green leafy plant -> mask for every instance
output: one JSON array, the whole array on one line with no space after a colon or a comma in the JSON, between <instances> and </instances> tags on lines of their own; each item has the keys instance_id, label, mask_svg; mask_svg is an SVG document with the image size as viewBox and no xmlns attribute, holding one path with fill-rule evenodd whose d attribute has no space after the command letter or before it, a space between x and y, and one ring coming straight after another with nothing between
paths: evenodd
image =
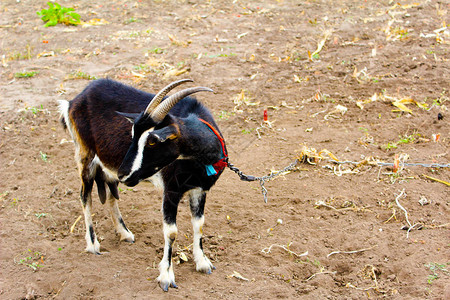
<instances>
[{"instance_id":1,"label":"green leafy plant","mask_svg":"<svg viewBox=\"0 0 450 300\"><path fill-rule=\"evenodd\" d=\"M35 215L38 219L42 217L44 217L48 214L46 213L35 213Z\"/></svg>"},{"instance_id":2,"label":"green leafy plant","mask_svg":"<svg viewBox=\"0 0 450 300\"><path fill-rule=\"evenodd\" d=\"M443 263L445 264L433 263L429 263L424 266L428 268L432 271L433 274L428 275L428 276L427 280L428 284L432 284L434 281L440 277L440 273L442 273L446 275L449 275L449 271L445 267L449 264Z\"/></svg>"},{"instance_id":3,"label":"green leafy plant","mask_svg":"<svg viewBox=\"0 0 450 300\"><path fill-rule=\"evenodd\" d=\"M34 71L31 71L27 72L18 72L14 74L14 77L17 78L29 78L33 77L39 73L40 72Z\"/></svg>"},{"instance_id":4,"label":"green leafy plant","mask_svg":"<svg viewBox=\"0 0 450 300\"><path fill-rule=\"evenodd\" d=\"M32 269L35 271L40 267L42 267L43 266L39 264L39 261L42 261L43 257L43 255L39 252L37 251L33 253L30 249L26 250L29 252L28 256L22 258L18 261L17 262L15 258L14 260L16 263L24 265Z\"/></svg>"},{"instance_id":5,"label":"green leafy plant","mask_svg":"<svg viewBox=\"0 0 450 300\"><path fill-rule=\"evenodd\" d=\"M71 79L75 80L76 79L80 79L93 80L97 79L97 77L89 74L85 72L79 71L75 71L77 72L73 72L66 77L66 79L70 80Z\"/></svg>"},{"instance_id":6,"label":"green leafy plant","mask_svg":"<svg viewBox=\"0 0 450 300\"><path fill-rule=\"evenodd\" d=\"M141 20L134 17L132 17L124 21L124 23L125 25L136 22L142 22Z\"/></svg>"},{"instance_id":7,"label":"green leafy plant","mask_svg":"<svg viewBox=\"0 0 450 300\"><path fill-rule=\"evenodd\" d=\"M217 114L220 119L228 120L230 116L231 116L234 114L227 111L221 111L218 113Z\"/></svg>"},{"instance_id":8,"label":"green leafy plant","mask_svg":"<svg viewBox=\"0 0 450 300\"><path fill-rule=\"evenodd\" d=\"M47 154L42 152L41 150L40 153L41 158L44 162L48 162L48 155Z\"/></svg>"},{"instance_id":9,"label":"green leafy plant","mask_svg":"<svg viewBox=\"0 0 450 300\"><path fill-rule=\"evenodd\" d=\"M33 114L34 115L38 113L39 112L43 112L45 111L44 106L45 105L41 104L41 107L31 106L32 107L27 107L27 110L31 111Z\"/></svg>"},{"instance_id":10,"label":"green leafy plant","mask_svg":"<svg viewBox=\"0 0 450 300\"><path fill-rule=\"evenodd\" d=\"M150 53L155 54L160 54L164 53L164 49L162 49L158 47L155 47L147 51Z\"/></svg>"},{"instance_id":11,"label":"green leafy plant","mask_svg":"<svg viewBox=\"0 0 450 300\"><path fill-rule=\"evenodd\" d=\"M63 7L57 3L47 2L49 9L44 9L37 12L37 15L41 16L41 18L45 23L44 27L54 26L60 23L67 25L79 25L81 22L79 14L75 13L73 8L69 8Z\"/></svg>"},{"instance_id":12,"label":"green leafy plant","mask_svg":"<svg viewBox=\"0 0 450 300\"><path fill-rule=\"evenodd\" d=\"M420 137L420 134L416 133L409 135L399 136L399 140L395 142L389 142L381 147L386 150L395 149L401 144L406 144L413 143L415 142L417 137Z\"/></svg>"}]
</instances>

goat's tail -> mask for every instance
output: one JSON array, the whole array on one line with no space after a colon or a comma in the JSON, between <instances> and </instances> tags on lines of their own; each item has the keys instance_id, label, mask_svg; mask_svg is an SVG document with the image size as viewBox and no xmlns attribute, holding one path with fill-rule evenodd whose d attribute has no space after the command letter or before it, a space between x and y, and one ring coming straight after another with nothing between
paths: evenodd
<instances>
[{"instance_id":1,"label":"goat's tail","mask_svg":"<svg viewBox=\"0 0 450 300\"><path fill-rule=\"evenodd\" d=\"M68 116L69 106L69 102L65 100L58 100L58 108L60 115L60 121L65 130L66 128L67 130Z\"/></svg>"},{"instance_id":2,"label":"goat's tail","mask_svg":"<svg viewBox=\"0 0 450 300\"><path fill-rule=\"evenodd\" d=\"M58 100L58 108L60 115L60 121L64 129L68 129L73 139L72 131L70 127L69 110L70 104L68 101L64 100Z\"/></svg>"}]
</instances>

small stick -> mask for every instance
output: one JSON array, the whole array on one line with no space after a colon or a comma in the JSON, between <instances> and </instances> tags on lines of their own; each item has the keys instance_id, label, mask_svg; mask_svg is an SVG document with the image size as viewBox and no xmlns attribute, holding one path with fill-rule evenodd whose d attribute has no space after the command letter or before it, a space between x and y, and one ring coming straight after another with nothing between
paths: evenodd
<instances>
[{"instance_id":1,"label":"small stick","mask_svg":"<svg viewBox=\"0 0 450 300\"><path fill-rule=\"evenodd\" d=\"M73 224L70 228L70 233L73 233L75 227L77 223L77 222L83 217L80 215Z\"/></svg>"},{"instance_id":2,"label":"small stick","mask_svg":"<svg viewBox=\"0 0 450 300\"><path fill-rule=\"evenodd\" d=\"M405 189L404 188L398 196L397 196L395 200L398 207L404 211L406 220L409 226L407 230L406 238L409 238L409 233L412 229L418 225L420 225L420 223L416 223L413 225L412 226L408 218L408 214L406 209L402 206L400 205L399 201L398 201L400 197L404 194Z\"/></svg>"},{"instance_id":3,"label":"small stick","mask_svg":"<svg viewBox=\"0 0 450 300\"><path fill-rule=\"evenodd\" d=\"M332 255L337 254L351 254L361 252L367 251L372 249L378 246L379 245L376 245L369 248L366 248L357 250L349 251L334 251L328 254L327 257L327 258Z\"/></svg>"},{"instance_id":4,"label":"small stick","mask_svg":"<svg viewBox=\"0 0 450 300\"><path fill-rule=\"evenodd\" d=\"M312 279L317 275L322 274L332 274L334 275L338 272L334 271L323 271L316 273L312 275L305 280L303 281L306 282Z\"/></svg>"},{"instance_id":5,"label":"small stick","mask_svg":"<svg viewBox=\"0 0 450 300\"><path fill-rule=\"evenodd\" d=\"M383 223L385 223L385 224L389 222L392 218L396 219L396 212L395 208L391 208L393 209L393 213L391 217Z\"/></svg>"},{"instance_id":6,"label":"small stick","mask_svg":"<svg viewBox=\"0 0 450 300\"><path fill-rule=\"evenodd\" d=\"M288 249L286 246L282 245L272 244L270 247L262 249L261 252L264 252L262 253L267 254L271 252L272 247L276 246L281 248L288 252L288 253L296 256L297 257L307 256L308 255L308 251L305 252L301 254L298 254ZM292 243L292 242L288 244L288 248Z\"/></svg>"},{"instance_id":7,"label":"small stick","mask_svg":"<svg viewBox=\"0 0 450 300\"><path fill-rule=\"evenodd\" d=\"M438 179L433 177L428 176L424 174L421 175L428 179L436 181L447 185L448 186L450 186L450 183L443 180Z\"/></svg>"},{"instance_id":8,"label":"small stick","mask_svg":"<svg viewBox=\"0 0 450 300\"><path fill-rule=\"evenodd\" d=\"M404 211L406 220L410 228L412 226L410 222L409 221L408 217L408 213L406 209L399 203L399 198L405 194L405 190L404 188L396 198L395 200L398 207Z\"/></svg>"},{"instance_id":9,"label":"small stick","mask_svg":"<svg viewBox=\"0 0 450 300\"><path fill-rule=\"evenodd\" d=\"M321 207L321 206L333 209L334 210L338 210L338 209L332 206L325 203L325 201L320 200L315 203L315 208Z\"/></svg>"}]
</instances>

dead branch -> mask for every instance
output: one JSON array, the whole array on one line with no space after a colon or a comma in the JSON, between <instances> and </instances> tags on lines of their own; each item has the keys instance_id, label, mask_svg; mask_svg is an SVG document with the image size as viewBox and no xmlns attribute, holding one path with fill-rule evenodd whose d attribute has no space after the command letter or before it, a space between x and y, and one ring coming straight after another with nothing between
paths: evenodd
<instances>
[{"instance_id":1,"label":"dead branch","mask_svg":"<svg viewBox=\"0 0 450 300\"><path fill-rule=\"evenodd\" d=\"M369 248L366 248L357 250L349 251L334 251L328 254L327 257L327 258L331 256L331 255L338 254L350 254L362 252L370 250L378 246L379 245L375 245Z\"/></svg>"},{"instance_id":2,"label":"dead branch","mask_svg":"<svg viewBox=\"0 0 450 300\"><path fill-rule=\"evenodd\" d=\"M261 252L263 252L265 254L269 254L271 251L272 247L276 247L274 246L281 248L286 251L290 254L295 256L298 257L306 256L308 255L308 251L305 252L301 254L298 254L294 252L287 248L292 244L292 243L293 242L289 243L287 247L283 245L273 244L270 247L262 249Z\"/></svg>"}]
</instances>

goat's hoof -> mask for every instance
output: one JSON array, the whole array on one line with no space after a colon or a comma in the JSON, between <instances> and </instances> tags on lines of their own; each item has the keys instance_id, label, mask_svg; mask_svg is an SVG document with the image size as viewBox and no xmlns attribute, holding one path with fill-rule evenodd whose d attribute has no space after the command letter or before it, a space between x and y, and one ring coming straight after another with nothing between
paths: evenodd
<instances>
[{"instance_id":1,"label":"goat's hoof","mask_svg":"<svg viewBox=\"0 0 450 300\"><path fill-rule=\"evenodd\" d=\"M160 282L160 286L161 288L164 292L168 292L169 287L175 288L179 288L178 287L175 283L175 282L171 281L173 282L167 283L169 282Z\"/></svg>"},{"instance_id":2,"label":"goat's hoof","mask_svg":"<svg viewBox=\"0 0 450 300\"><path fill-rule=\"evenodd\" d=\"M102 254L100 250L100 245L96 246L87 247L84 252L91 253L96 255L100 255Z\"/></svg>"},{"instance_id":3,"label":"goat's hoof","mask_svg":"<svg viewBox=\"0 0 450 300\"><path fill-rule=\"evenodd\" d=\"M197 271L200 272L204 273L209 275L212 274L212 270L213 270L217 269L212 265L208 265L210 266L206 266L199 268L197 268Z\"/></svg>"},{"instance_id":4,"label":"goat's hoof","mask_svg":"<svg viewBox=\"0 0 450 300\"><path fill-rule=\"evenodd\" d=\"M121 239L121 241L122 241L133 244L134 242L135 244L135 240L133 236L133 238L129 237L127 238Z\"/></svg>"},{"instance_id":5,"label":"goat's hoof","mask_svg":"<svg viewBox=\"0 0 450 300\"><path fill-rule=\"evenodd\" d=\"M97 255L101 255L103 254L99 251L92 251L87 249L86 248L84 252L87 253L89 253Z\"/></svg>"},{"instance_id":6,"label":"goat's hoof","mask_svg":"<svg viewBox=\"0 0 450 300\"><path fill-rule=\"evenodd\" d=\"M122 232L121 235L120 241L124 241L129 243L133 243L135 242L135 238L134 234L129 231L125 232Z\"/></svg>"},{"instance_id":7,"label":"goat's hoof","mask_svg":"<svg viewBox=\"0 0 450 300\"><path fill-rule=\"evenodd\" d=\"M212 270L215 270L216 268L214 266L206 256L203 256L203 258L201 261L197 262L196 270L199 272L200 272L210 275L208 274L212 274Z\"/></svg>"}]
</instances>

